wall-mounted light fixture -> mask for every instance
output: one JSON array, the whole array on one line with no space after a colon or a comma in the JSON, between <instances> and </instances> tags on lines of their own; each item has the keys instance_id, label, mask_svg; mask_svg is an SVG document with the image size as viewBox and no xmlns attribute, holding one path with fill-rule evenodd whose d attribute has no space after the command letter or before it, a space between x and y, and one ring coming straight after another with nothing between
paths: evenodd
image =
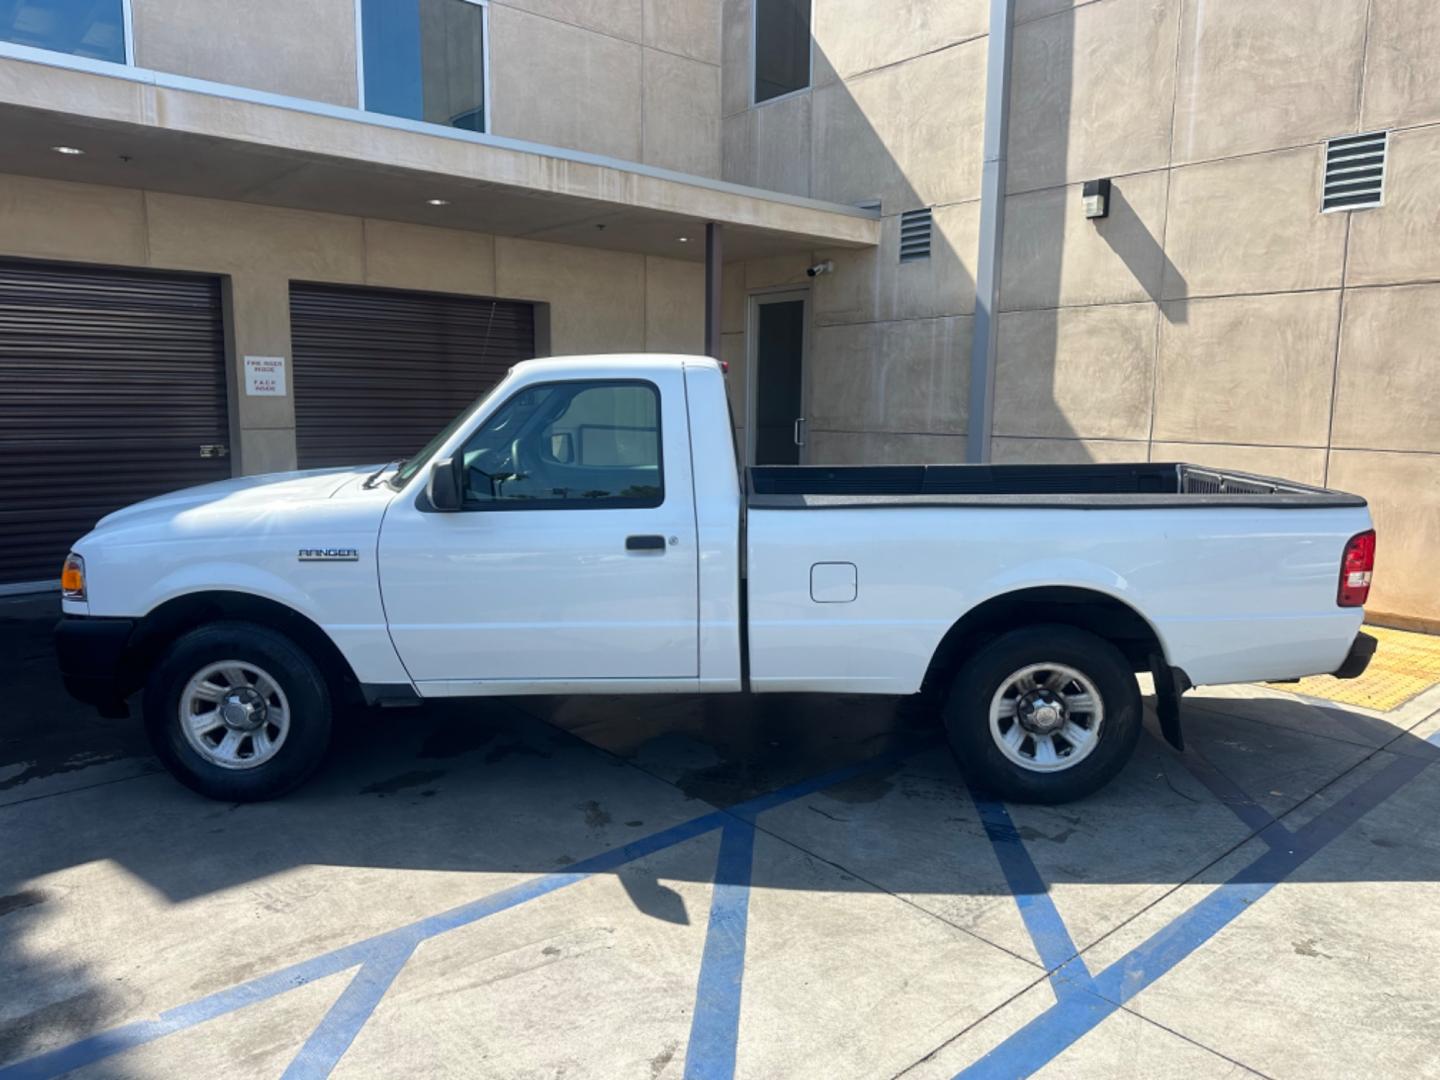
<instances>
[{"instance_id":1,"label":"wall-mounted light fixture","mask_svg":"<svg viewBox=\"0 0 1440 1080\"><path fill-rule=\"evenodd\" d=\"M1084 182L1082 191L1084 212L1087 219L1102 219L1107 217L1110 209L1111 191L1111 178L1104 178Z\"/></svg>"}]
</instances>

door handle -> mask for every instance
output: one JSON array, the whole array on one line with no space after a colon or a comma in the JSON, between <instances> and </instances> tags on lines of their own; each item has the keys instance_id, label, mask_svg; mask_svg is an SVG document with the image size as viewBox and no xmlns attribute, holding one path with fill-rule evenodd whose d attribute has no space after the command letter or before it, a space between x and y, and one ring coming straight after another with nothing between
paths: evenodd
<instances>
[{"instance_id":1,"label":"door handle","mask_svg":"<svg viewBox=\"0 0 1440 1080\"><path fill-rule=\"evenodd\" d=\"M807 421L805 417L799 417L794 420L793 435L794 444L798 447L803 447L805 444L805 431L804 426Z\"/></svg>"},{"instance_id":2,"label":"door handle","mask_svg":"<svg viewBox=\"0 0 1440 1080\"><path fill-rule=\"evenodd\" d=\"M666 546L665 536L659 535L632 535L627 537L625 545L627 551L663 551Z\"/></svg>"}]
</instances>

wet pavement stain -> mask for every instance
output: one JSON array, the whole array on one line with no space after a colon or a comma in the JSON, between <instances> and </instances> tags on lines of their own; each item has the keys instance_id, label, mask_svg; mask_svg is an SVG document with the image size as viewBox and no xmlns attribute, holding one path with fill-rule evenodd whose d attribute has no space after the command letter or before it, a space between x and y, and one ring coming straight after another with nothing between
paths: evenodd
<instances>
[{"instance_id":1,"label":"wet pavement stain","mask_svg":"<svg viewBox=\"0 0 1440 1080\"><path fill-rule=\"evenodd\" d=\"M594 799L581 804L576 807L584 812L586 825L590 828L602 828L611 822L611 815L601 807Z\"/></svg>"},{"instance_id":2,"label":"wet pavement stain","mask_svg":"<svg viewBox=\"0 0 1440 1080\"><path fill-rule=\"evenodd\" d=\"M0 780L0 791L14 788L34 780L62 774L77 772L97 765L125 759L126 755L119 753L87 753L69 754L62 758L51 758L18 763L17 770Z\"/></svg>"},{"instance_id":3,"label":"wet pavement stain","mask_svg":"<svg viewBox=\"0 0 1440 1080\"><path fill-rule=\"evenodd\" d=\"M652 1080L662 1074L673 1059L679 1047L679 1042L671 1042L649 1062Z\"/></svg>"},{"instance_id":4,"label":"wet pavement stain","mask_svg":"<svg viewBox=\"0 0 1440 1080\"><path fill-rule=\"evenodd\" d=\"M408 788L417 787L430 783L446 775L444 770L418 770L404 773L367 785L359 790L359 794L374 794L382 797L397 793Z\"/></svg>"}]
</instances>

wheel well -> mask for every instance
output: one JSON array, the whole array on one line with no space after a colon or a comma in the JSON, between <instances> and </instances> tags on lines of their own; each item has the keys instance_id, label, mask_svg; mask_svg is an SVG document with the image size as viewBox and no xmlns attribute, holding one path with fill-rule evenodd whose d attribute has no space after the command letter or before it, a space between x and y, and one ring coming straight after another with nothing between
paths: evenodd
<instances>
[{"instance_id":1,"label":"wheel well","mask_svg":"<svg viewBox=\"0 0 1440 1080\"><path fill-rule=\"evenodd\" d=\"M224 620L245 621L268 627L284 634L306 651L325 675L333 696L338 700L358 699L358 681L348 662L326 632L308 617L281 603L251 594L225 591L209 591L184 595L165 602L142 619L131 638L127 655L133 685L126 688L127 692L137 689L168 646L185 633L207 623Z\"/></svg>"},{"instance_id":2,"label":"wheel well","mask_svg":"<svg viewBox=\"0 0 1440 1080\"><path fill-rule=\"evenodd\" d=\"M990 640L1010 630L1042 623L1060 623L1086 630L1117 645L1137 672L1151 670L1151 656L1164 656L1162 645L1152 625L1128 604L1095 590L1071 587L1040 587L1020 590L989 599L966 613L949 629L936 650L926 674L924 685L931 688L950 675L964 658Z\"/></svg>"}]
</instances>

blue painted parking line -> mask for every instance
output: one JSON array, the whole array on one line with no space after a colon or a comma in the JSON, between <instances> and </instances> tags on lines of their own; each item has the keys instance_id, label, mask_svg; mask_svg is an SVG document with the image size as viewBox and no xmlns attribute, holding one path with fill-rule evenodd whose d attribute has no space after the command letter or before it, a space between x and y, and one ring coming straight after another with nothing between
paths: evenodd
<instances>
[{"instance_id":1,"label":"blue painted parking line","mask_svg":"<svg viewBox=\"0 0 1440 1080\"><path fill-rule=\"evenodd\" d=\"M1031 1075L1054 1059L1134 997L1179 964L1322 849L1425 770L1427 761L1409 757L1396 757L1384 769L1294 833L1275 823L1266 830L1283 830L1289 841L1271 843L1268 850L1155 934L1093 978L1081 976L1078 969L1065 971L1065 980L1075 985L1056 1004L1015 1032L957 1076L956 1080L1008 1080Z\"/></svg>"},{"instance_id":2,"label":"blue painted parking line","mask_svg":"<svg viewBox=\"0 0 1440 1080\"><path fill-rule=\"evenodd\" d=\"M749 823L735 822L723 828L706 935L684 1068L685 1080L728 1080L734 1075L740 1016L742 982L745 961L749 895L752 870L755 827Z\"/></svg>"},{"instance_id":3,"label":"blue painted parking line","mask_svg":"<svg viewBox=\"0 0 1440 1080\"><path fill-rule=\"evenodd\" d=\"M928 740L823 774L722 810L716 810L573 864L567 872L544 875L444 912L297 963L163 1012L151 1019L132 1022L1 1068L0 1080L42 1080L77 1069L352 968L361 969L290 1066L297 1076L324 1076L329 1070L318 1071L329 1056L331 1068L361 1029L411 951L422 941L541 897L600 873L605 873L720 828L744 822L748 833L757 814L861 775L888 768L935 743Z\"/></svg>"},{"instance_id":4,"label":"blue painted parking line","mask_svg":"<svg viewBox=\"0 0 1440 1080\"><path fill-rule=\"evenodd\" d=\"M1003 803L971 794L977 811L1025 925L1043 965L1051 974L1051 983L1057 997L1068 994L1089 980L1090 975L1042 878L1031 858Z\"/></svg>"},{"instance_id":5,"label":"blue painted parking line","mask_svg":"<svg viewBox=\"0 0 1440 1080\"><path fill-rule=\"evenodd\" d=\"M399 937L379 948L363 965L294 1058L281 1080L312 1080L328 1076L355 1038L419 943L420 938Z\"/></svg>"}]
</instances>

